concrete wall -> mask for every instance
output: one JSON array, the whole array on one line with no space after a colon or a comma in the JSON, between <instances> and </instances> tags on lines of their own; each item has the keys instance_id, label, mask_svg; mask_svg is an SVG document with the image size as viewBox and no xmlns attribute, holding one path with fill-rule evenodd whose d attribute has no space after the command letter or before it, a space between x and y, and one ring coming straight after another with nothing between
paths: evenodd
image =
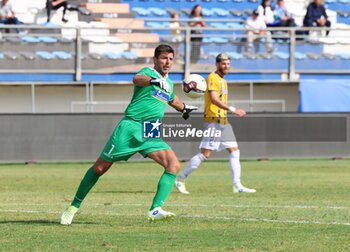
<instances>
[{"instance_id":1,"label":"concrete wall","mask_svg":"<svg viewBox=\"0 0 350 252\"><path fill-rule=\"evenodd\" d=\"M4 114L0 114L0 162L24 162L32 160L37 161L92 161L96 159L114 128L124 115L120 114ZM334 116L345 118L346 141L330 142L280 142L276 141L272 142L239 142L241 151L242 158L286 158L290 157L294 158L317 157L350 157L350 128L346 126L350 124L350 114L317 114L318 117L322 117L329 118L331 123ZM170 144L181 160L189 159L193 155L198 153L198 142L171 142ZM256 116L265 117L277 115L281 117L294 115L292 114L259 114ZM213 158L227 158L227 153L225 151L214 154ZM141 156L137 154L133 158L144 160ZM269 129L263 129L262 132L268 132ZM179 113L173 116L180 117ZM267 127L265 124L260 127Z\"/></svg>"}]
</instances>

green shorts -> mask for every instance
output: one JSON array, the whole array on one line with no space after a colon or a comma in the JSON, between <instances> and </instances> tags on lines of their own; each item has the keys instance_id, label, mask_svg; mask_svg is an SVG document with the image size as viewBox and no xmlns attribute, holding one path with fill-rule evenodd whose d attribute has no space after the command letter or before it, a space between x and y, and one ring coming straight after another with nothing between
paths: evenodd
<instances>
[{"instance_id":1,"label":"green shorts","mask_svg":"<svg viewBox=\"0 0 350 252\"><path fill-rule=\"evenodd\" d=\"M116 127L113 132L103 150L100 156L103 160L110 162L114 162L118 161L127 160L136 153L139 152L143 157L147 157L147 154L153 152L163 150L168 150L172 148L161 139L151 139L143 138L143 123L124 118L120 122Z\"/></svg>"}]
</instances>

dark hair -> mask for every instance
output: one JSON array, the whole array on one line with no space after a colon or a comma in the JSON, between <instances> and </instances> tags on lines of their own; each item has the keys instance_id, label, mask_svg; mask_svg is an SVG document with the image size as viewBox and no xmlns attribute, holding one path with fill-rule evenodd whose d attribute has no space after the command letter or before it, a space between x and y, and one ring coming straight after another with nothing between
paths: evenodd
<instances>
[{"instance_id":1,"label":"dark hair","mask_svg":"<svg viewBox=\"0 0 350 252\"><path fill-rule=\"evenodd\" d=\"M221 53L217 55L216 58L216 63L226 60L231 60L231 59L228 55L224 53Z\"/></svg>"},{"instance_id":2,"label":"dark hair","mask_svg":"<svg viewBox=\"0 0 350 252\"><path fill-rule=\"evenodd\" d=\"M265 7L264 4L269 1L271 0L262 0L261 3L262 6Z\"/></svg>"},{"instance_id":3,"label":"dark hair","mask_svg":"<svg viewBox=\"0 0 350 252\"><path fill-rule=\"evenodd\" d=\"M193 16L196 8L202 5L198 4L194 6L191 11L190 15ZM201 18L203 16L202 12L201 10L200 14Z\"/></svg>"},{"instance_id":4,"label":"dark hair","mask_svg":"<svg viewBox=\"0 0 350 252\"><path fill-rule=\"evenodd\" d=\"M169 45L165 44L162 44L158 45L155 49L154 53L154 57L158 58L160 55L160 54L165 52L168 53L173 53L174 55L174 49Z\"/></svg>"}]
</instances>

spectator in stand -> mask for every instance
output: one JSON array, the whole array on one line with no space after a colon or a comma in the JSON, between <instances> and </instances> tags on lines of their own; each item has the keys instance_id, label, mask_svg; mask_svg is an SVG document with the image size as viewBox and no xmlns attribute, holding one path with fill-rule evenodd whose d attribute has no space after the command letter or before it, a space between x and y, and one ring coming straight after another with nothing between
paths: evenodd
<instances>
[{"instance_id":1,"label":"spectator in stand","mask_svg":"<svg viewBox=\"0 0 350 252\"><path fill-rule=\"evenodd\" d=\"M203 37L199 35L203 35L203 30L200 29L200 28L205 27L205 23L203 20L202 9L201 5L195 5L192 10L190 14L190 18L193 20L188 23L189 27L199 28L199 29L195 29L191 30L191 35L195 35L199 37L191 37L192 50L191 51L191 63L197 63L200 57L201 47Z\"/></svg>"},{"instance_id":2,"label":"spectator in stand","mask_svg":"<svg viewBox=\"0 0 350 252\"><path fill-rule=\"evenodd\" d=\"M255 46L255 51L258 51L259 46L258 42L260 42L262 38L266 38L266 50L269 54L273 51L272 44L271 32L266 30L267 27L265 23L263 18L259 16L259 12L255 9L252 13L251 17L247 19L245 28L248 29L247 34L247 47L246 51L248 52L252 52L253 44L254 42Z\"/></svg>"},{"instance_id":3,"label":"spectator in stand","mask_svg":"<svg viewBox=\"0 0 350 252\"><path fill-rule=\"evenodd\" d=\"M181 30L177 28L182 27L181 21L180 23L179 20L179 16L177 12L175 12L171 14L172 22L171 20L170 25L172 36L172 42L174 43L175 55L175 59L177 63L182 63L184 62L180 60L179 53L179 44L183 41L183 37L181 34Z\"/></svg>"},{"instance_id":4,"label":"spectator in stand","mask_svg":"<svg viewBox=\"0 0 350 252\"><path fill-rule=\"evenodd\" d=\"M3 0L1 1L0 10L0 24L4 24L8 25L11 24L18 25L23 24L15 15L12 4L10 0ZM16 28L17 32L20 33L21 31L21 29Z\"/></svg>"},{"instance_id":5,"label":"spectator in stand","mask_svg":"<svg viewBox=\"0 0 350 252\"><path fill-rule=\"evenodd\" d=\"M275 20L274 22L274 26L291 27L295 27L296 25L294 20L290 15L285 6L284 0L277 0L277 4L274 11L274 16Z\"/></svg>"},{"instance_id":6,"label":"spectator in stand","mask_svg":"<svg viewBox=\"0 0 350 252\"><path fill-rule=\"evenodd\" d=\"M325 6L322 4L322 0L315 0L311 3L310 3L307 9L307 12L304 18L303 23L305 27L330 27L332 23L328 20L328 16L326 12ZM329 30L327 30L326 35L330 34L329 33Z\"/></svg>"},{"instance_id":7,"label":"spectator in stand","mask_svg":"<svg viewBox=\"0 0 350 252\"><path fill-rule=\"evenodd\" d=\"M261 4L259 5L257 10L259 14L259 18L262 18L267 26L275 26L274 24L275 20L274 18L274 14L271 8L270 4L270 0L262 0Z\"/></svg>"},{"instance_id":8,"label":"spectator in stand","mask_svg":"<svg viewBox=\"0 0 350 252\"><path fill-rule=\"evenodd\" d=\"M67 1L63 0L47 0L46 2L47 18L47 22L50 22L51 16L51 10L57 10L62 7L63 7L63 13L61 21L65 22L65 23L69 21L65 18L65 15L67 10L74 11L79 11L78 7L70 5L69 5Z\"/></svg>"}]
</instances>

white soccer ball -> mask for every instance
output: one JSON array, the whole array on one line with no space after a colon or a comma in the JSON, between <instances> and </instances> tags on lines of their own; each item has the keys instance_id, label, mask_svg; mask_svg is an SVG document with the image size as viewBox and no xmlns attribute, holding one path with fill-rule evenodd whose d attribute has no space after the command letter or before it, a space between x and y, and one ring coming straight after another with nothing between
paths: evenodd
<instances>
[{"instance_id":1,"label":"white soccer ball","mask_svg":"<svg viewBox=\"0 0 350 252\"><path fill-rule=\"evenodd\" d=\"M201 75L197 74L192 74L183 80L183 84L182 85L184 93L189 97L195 99L202 97L205 93L207 89L207 85L206 81Z\"/></svg>"}]
</instances>

